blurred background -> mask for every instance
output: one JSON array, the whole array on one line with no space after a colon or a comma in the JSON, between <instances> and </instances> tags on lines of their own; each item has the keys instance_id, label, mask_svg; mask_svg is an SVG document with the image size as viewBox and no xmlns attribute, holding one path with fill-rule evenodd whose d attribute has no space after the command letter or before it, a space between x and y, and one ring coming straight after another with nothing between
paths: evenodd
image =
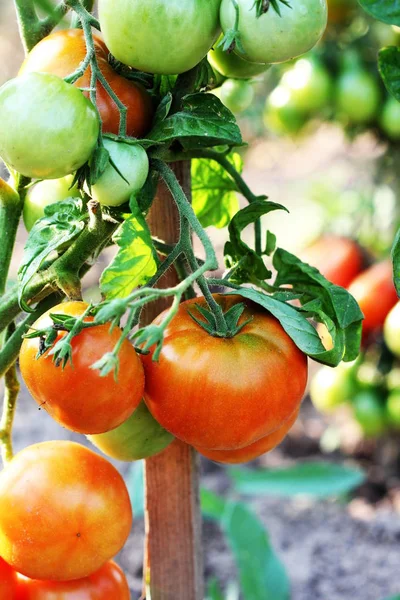
<instances>
[{"instance_id":1,"label":"blurred background","mask_svg":"<svg viewBox=\"0 0 400 600\"><path fill-rule=\"evenodd\" d=\"M205 460L202 464L203 501L205 517L212 517L219 498L245 506L256 533L266 541L291 585L291 600L385 600L400 593L399 559L400 523L400 373L399 312L389 264L390 250L400 223L400 105L388 97L377 71L377 52L384 45L400 45L400 30L369 19L356 3L331 0L329 29L318 47L300 60L271 68L266 74L236 90L224 84L216 93L237 113L244 137L250 146L243 151L244 177L255 194L267 194L271 200L286 205L291 214L269 214L265 225L277 234L278 245L299 255L318 268L335 283L351 289L365 313L362 356L354 363L334 370L311 365L310 394L304 401L299 420L281 446L245 469L230 470ZM239 544L249 547L255 541L221 527L215 518L204 521L204 546L209 598L277 600L272 595L256 595L242 584L246 562L239 552L231 552ZM72 437L38 408L23 388L14 429L16 450L38 440ZM130 540L119 559L128 574L134 599L141 593L143 523L139 486L141 466L119 466L130 486L138 517ZM16 74L23 57L11 0L0 2L0 85ZM21 225L11 273L15 279L27 234ZM221 255L227 231L208 229ZM99 272L94 269L86 281L89 297L96 296L95 286Z\"/></svg>"}]
</instances>

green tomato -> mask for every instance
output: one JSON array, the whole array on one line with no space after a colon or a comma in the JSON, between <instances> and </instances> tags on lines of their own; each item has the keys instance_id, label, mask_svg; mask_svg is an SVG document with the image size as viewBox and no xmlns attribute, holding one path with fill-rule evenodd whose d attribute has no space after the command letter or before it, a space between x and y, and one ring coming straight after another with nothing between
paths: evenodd
<instances>
[{"instance_id":1,"label":"green tomato","mask_svg":"<svg viewBox=\"0 0 400 600\"><path fill-rule=\"evenodd\" d=\"M315 407L320 411L324 413L328 413L332 412L339 406L351 400L357 389L357 386L354 379L353 364L346 363L342 363L334 369L327 366L322 367L315 375L311 381L310 390L310 397Z\"/></svg>"},{"instance_id":2,"label":"green tomato","mask_svg":"<svg viewBox=\"0 0 400 600\"><path fill-rule=\"evenodd\" d=\"M233 52L225 52L222 47L223 46L218 47L218 43L222 40L222 35L208 54L208 61L215 70L228 78L237 79L248 79L254 77L263 73L270 68L270 65L248 62Z\"/></svg>"},{"instance_id":3,"label":"green tomato","mask_svg":"<svg viewBox=\"0 0 400 600\"><path fill-rule=\"evenodd\" d=\"M150 457L162 451L173 441L174 437L164 429L159 424L152 416L143 400L131 417L117 428L106 433L87 436L90 441L100 450L109 457L122 461L130 462Z\"/></svg>"},{"instance_id":4,"label":"green tomato","mask_svg":"<svg viewBox=\"0 0 400 600\"><path fill-rule=\"evenodd\" d=\"M386 408L387 419L390 425L395 429L400 430L400 390L397 390L390 393L387 399L387 403Z\"/></svg>"},{"instance_id":5,"label":"green tomato","mask_svg":"<svg viewBox=\"0 0 400 600\"><path fill-rule=\"evenodd\" d=\"M99 18L105 42L111 53L121 62L142 71L158 74L179 74L191 69L205 57L220 33L219 16L220 0L117 0L99 0Z\"/></svg>"},{"instance_id":6,"label":"green tomato","mask_svg":"<svg viewBox=\"0 0 400 600\"><path fill-rule=\"evenodd\" d=\"M387 423L386 416L385 407L379 394L375 389L371 388L359 392L353 399L352 403L354 411L354 415L357 421L360 425L363 432L367 437L377 437L381 435L385 432Z\"/></svg>"},{"instance_id":7,"label":"green tomato","mask_svg":"<svg viewBox=\"0 0 400 600\"><path fill-rule=\"evenodd\" d=\"M351 122L355 124L364 124L373 120L378 113L381 98L379 86L375 78L369 72L362 69L355 68L346 70L339 76L336 86L336 102L337 110Z\"/></svg>"},{"instance_id":8,"label":"green tomato","mask_svg":"<svg viewBox=\"0 0 400 600\"><path fill-rule=\"evenodd\" d=\"M254 99L254 90L252 85L249 81L229 79L224 82L220 88L220 98L223 103L232 113L237 114L246 110L252 103Z\"/></svg>"},{"instance_id":9,"label":"green tomato","mask_svg":"<svg viewBox=\"0 0 400 600\"><path fill-rule=\"evenodd\" d=\"M237 0L239 11L239 24L238 28L241 42L244 51L242 54L236 46L235 52L250 62L267 64L284 62L297 57L308 51L318 42L325 30L327 23L327 0L297 0L288 6L279 2L280 17L271 5L269 10L257 19L254 0ZM234 3L230 0L222 0L220 14L221 25L224 33L234 28L236 19L236 13Z\"/></svg>"},{"instance_id":10,"label":"green tomato","mask_svg":"<svg viewBox=\"0 0 400 600\"><path fill-rule=\"evenodd\" d=\"M72 173L88 161L96 145L99 132L99 121L95 108L80 90L53 75L41 73L29 73L8 82L0 88L0 156L11 168L25 176L38 179L56 179Z\"/></svg>"},{"instance_id":11,"label":"green tomato","mask_svg":"<svg viewBox=\"0 0 400 600\"><path fill-rule=\"evenodd\" d=\"M134 145L123 142L118 142L105 138L104 145L110 155L111 160L103 173L93 186L91 186L91 195L93 199L106 206L118 206L128 201L132 193L135 194L141 190L147 178L149 170L149 162L146 151L139 145ZM117 167L118 171L114 168L112 163ZM124 178L118 173L120 172Z\"/></svg>"},{"instance_id":12,"label":"green tomato","mask_svg":"<svg viewBox=\"0 0 400 600\"><path fill-rule=\"evenodd\" d=\"M330 75L327 69L321 63L309 58L302 58L296 62L292 68L285 72L281 84L290 90L293 103L299 111L309 113L317 111L323 108L330 102L332 93L332 83Z\"/></svg>"},{"instance_id":13,"label":"green tomato","mask_svg":"<svg viewBox=\"0 0 400 600\"><path fill-rule=\"evenodd\" d=\"M72 187L73 177L71 174L63 178L51 180L44 180L37 183L29 189L24 202L23 213L23 218L26 229L30 231L35 223L44 216L44 210L46 206L66 199L70 197L80 197L80 193L77 185Z\"/></svg>"},{"instance_id":14,"label":"green tomato","mask_svg":"<svg viewBox=\"0 0 400 600\"><path fill-rule=\"evenodd\" d=\"M385 103L382 110L380 117L380 124L383 131L390 139L395 140L400 140L400 103L393 97L389 97Z\"/></svg>"},{"instance_id":15,"label":"green tomato","mask_svg":"<svg viewBox=\"0 0 400 600\"><path fill-rule=\"evenodd\" d=\"M391 310L386 318L384 325L384 340L388 347L395 356L400 357L400 301Z\"/></svg>"},{"instance_id":16,"label":"green tomato","mask_svg":"<svg viewBox=\"0 0 400 600\"><path fill-rule=\"evenodd\" d=\"M264 114L264 123L267 128L274 133L279 135L292 134L298 133L304 125L306 120L304 114L299 111L293 100L291 90L283 86L279 85L271 93L267 99Z\"/></svg>"}]
</instances>

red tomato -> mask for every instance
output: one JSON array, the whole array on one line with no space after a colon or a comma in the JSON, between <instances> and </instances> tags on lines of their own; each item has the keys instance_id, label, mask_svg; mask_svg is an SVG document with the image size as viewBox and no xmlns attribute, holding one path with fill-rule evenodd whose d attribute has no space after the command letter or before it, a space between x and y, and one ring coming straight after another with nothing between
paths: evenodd
<instances>
[{"instance_id":1,"label":"red tomato","mask_svg":"<svg viewBox=\"0 0 400 600\"><path fill-rule=\"evenodd\" d=\"M64 582L42 581L29 579L23 576L19 576L18 581L18 590L16 600L130 600L130 593L128 584L125 575L119 566L114 561L109 561L95 573L82 579L72 581Z\"/></svg>"},{"instance_id":2,"label":"red tomato","mask_svg":"<svg viewBox=\"0 0 400 600\"><path fill-rule=\"evenodd\" d=\"M0 557L0 600L19 600L16 596L16 587L17 583L16 578L16 572Z\"/></svg>"},{"instance_id":3,"label":"red tomato","mask_svg":"<svg viewBox=\"0 0 400 600\"><path fill-rule=\"evenodd\" d=\"M79 444L65 441L52 441L29 446L15 456L0 474L0 553L15 570L29 578L59 581L72 580L90 576L120 551L128 536L132 525L132 513L128 491L120 474L109 462Z\"/></svg>"},{"instance_id":4,"label":"red tomato","mask_svg":"<svg viewBox=\"0 0 400 600\"><path fill-rule=\"evenodd\" d=\"M120 364L116 381L113 373L101 378L99 371L90 367L105 354L112 351L121 334L117 327L111 331L109 325L101 325L84 330L72 340L72 360L64 368L56 366L48 352L36 360L39 347L39 338L24 339L20 353L20 367L23 378L34 399L42 407L60 424L76 432L88 434L104 433L122 424L134 411L142 400L144 385L144 376L142 364L132 345L128 341L124 341L119 356ZM36 329L42 329L52 325L50 314L60 314L78 316L82 315L88 305L82 302L67 302L56 306L40 317L32 327ZM65 336L65 332L59 332L58 340Z\"/></svg>"},{"instance_id":5,"label":"red tomato","mask_svg":"<svg viewBox=\"0 0 400 600\"><path fill-rule=\"evenodd\" d=\"M145 400L155 419L166 429L180 439L196 447L223 450L230 450L242 448L277 430L288 420L299 407L307 381L307 357L300 351L275 318L256 304L246 302L246 308L239 322L252 319L238 334L231 338L220 338L211 336L190 317L189 310L200 316L195 307L196 303L206 306L205 300L197 298L183 303L166 331L159 362L153 362L151 354L143 357L146 377ZM224 311L245 300L239 296L215 295L216 299ZM160 322L161 314L155 321Z\"/></svg>"},{"instance_id":6,"label":"red tomato","mask_svg":"<svg viewBox=\"0 0 400 600\"><path fill-rule=\"evenodd\" d=\"M210 450L199 448L195 448L199 453L213 461L230 464L236 464L248 462L257 458L273 449L281 443L297 419L299 411L297 409L295 414L281 427L274 432L262 438L256 442L250 445L240 449L227 451L215 450Z\"/></svg>"},{"instance_id":7,"label":"red tomato","mask_svg":"<svg viewBox=\"0 0 400 600\"><path fill-rule=\"evenodd\" d=\"M390 260L386 260L375 264L360 274L351 284L348 289L357 301L363 313L365 318L363 322L363 334L369 333L375 329L382 328L385 320L388 314L398 300L397 294L393 282L393 267Z\"/></svg>"},{"instance_id":8,"label":"red tomato","mask_svg":"<svg viewBox=\"0 0 400 600\"><path fill-rule=\"evenodd\" d=\"M356 242L348 238L331 235L327 235L322 237L313 244L304 250L301 254L301 259L305 262L317 268L324 276L327 279L336 285L343 287L347 287L363 268L363 257L362 250Z\"/></svg>"},{"instance_id":9,"label":"red tomato","mask_svg":"<svg viewBox=\"0 0 400 600\"><path fill-rule=\"evenodd\" d=\"M57 31L48 36L36 45L25 60L19 74L38 71L53 74L63 78L73 73L84 59L86 55L86 48L84 34L81 29L70 29ZM94 34L95 47L98 63L102 73L117 96L127 108L127 134L136 137L142 137L150 130L153 112L151 99L148 93L140 84L126 79L115 72L107 61L109 52L102 39ZM101 116L104 132L118 134L120 117L118 108L102 85L97 83L97 105ZM74 83L78 88L90 88L91 71L89 67L83 76ZM89 92L84 93L89 97Z\"/></svg>"}]
</instances>

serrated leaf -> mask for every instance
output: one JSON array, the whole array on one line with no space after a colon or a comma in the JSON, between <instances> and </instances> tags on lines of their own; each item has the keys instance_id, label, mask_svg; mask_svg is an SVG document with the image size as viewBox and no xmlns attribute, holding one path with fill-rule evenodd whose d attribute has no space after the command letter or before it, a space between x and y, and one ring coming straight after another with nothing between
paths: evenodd
<instances>
[{"instance_id":1,"label":"serrated leaf","mask_svg":"<svg viewBox=\"0 0 400 600\"><path fill-rule=\"evenodd\" d=\"M365 11L376 19L388 24L400 26L400 0L359 0L360 4Z\"/></svg>"},{"instance_id":2,"label":"serrated leaf","mask_svg":"<svg viewBox=\"0 0 400 600\"><path fill-rule=\"evenodd\" d=\"M391 94L400 102L400 49L396 47L388 47L379 52L378 64L380 73L386 87Z\"/></svg>"},{"instance_id":3,"label":"serrated leaf","mask_svg":"<svg viewBox=\"0 0 400 600\"><path fill-rule=\"evenodd\" d=\"M157 255L153 245L149 228L137 205L133 213L122 223L112 238L120 249L111 263L104 271L100 280L100 289L107 299L125 298L137 287L144 284L156 273L158 265Z\"/></svg>"},{"instance_id":4,"label":"serrated leaf","mask_svg":"<svg viewBox=\"0 0 400 600\"><path fill-rule=\"evenodd\" d=\"M301 495L321 498L342 495L348 493L365 481L365 474L360 469L326 462L304 462L288 468L266 469L259 469L255 470L240 468L231 468L228 473L234 483L236 490L240 493L253 495L266 495L291 497Z\"/></svg>"},{"instance_id":5,"label":"serrated leaf","mask_svg":"<svg viewBox=\"0 0 400 600\"><path fill-rule=\"evenodd\" d=\"M206 159L197 159L192 161L191 173L192 177L192 202L193 208L203 227L213 226L219 228L226 227L239 209L239 202L237 194L238 190L235 182L221 165L215 161ZM228 156L228 159L238 172L241 173L243 169L243 161L239 154L234 153Z\"/></svg>"},{"instance_id":6,"label":"serrated leaf","mask_svg":"<svg viewBox=\"0 0 400 600\"><path fill-rule=\"evenodd\" d=\"M138 194L132 200L134 204L131 208L135 209L135 205L138 205L142 213L147 214L151 206L156 195L159 181L159 172L151 168L150 168L148 176L144 185Z\"/></svg>"}]
</instances>

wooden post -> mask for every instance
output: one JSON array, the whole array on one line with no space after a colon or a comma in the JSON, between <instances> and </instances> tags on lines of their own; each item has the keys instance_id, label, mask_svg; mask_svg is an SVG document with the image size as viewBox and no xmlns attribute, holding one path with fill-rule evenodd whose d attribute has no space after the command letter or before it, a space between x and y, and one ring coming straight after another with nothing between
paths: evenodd
<instances>
[{"instance_id":1,"label":"wooden post","mask_svg":"<svg viewBox=\"0 0 400 600\"><path fill-rule=\"evenodd\" d=\"M148 600L203 600L203 569L201 535L201 517L199 503L199 490L198 457L193 449L177 439L161 454L146 460L145 471L146 497L146 531L144 575ZM164 184L161 183L149 217L149 223L152 233L167 243L176 243L179 233L179 220L175 204ZM173 171L190 199L190 163L182 163L173 164ZM149 306L145 314L145 322L149 322L169 304L160 302ZM163 278L160 285L164 287L176 284L178 278L172 268Z\"/></svg>"}]
</instances>

